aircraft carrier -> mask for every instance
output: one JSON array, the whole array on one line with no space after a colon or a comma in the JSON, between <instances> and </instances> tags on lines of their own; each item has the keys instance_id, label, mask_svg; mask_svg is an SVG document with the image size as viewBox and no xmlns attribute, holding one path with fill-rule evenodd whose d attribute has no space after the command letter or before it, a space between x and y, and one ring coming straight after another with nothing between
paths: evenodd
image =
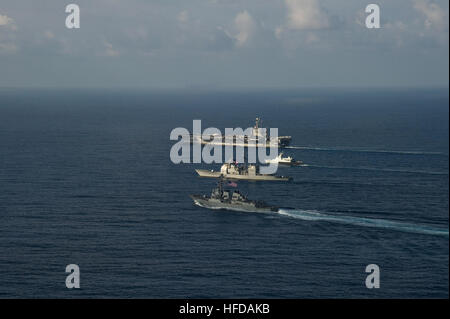
<instances>
[{"instance_id":1,"label":"aircraft carrier","mask_svg":"<svg viewBox=\"0 0 450 319\"><path fill-rule=\"evenodd\" d=\"M223 135L225 136L212 134L207 136L197 135L190 135L191 143L199 143L203 145L209 144L210 145L235 146L248 147L255 147L258 145L258 141L265 141L266 148L273 148L275 147L280 148L288 146L290 144L292 137L290 136L285 136L271 137L267 132L263 135L260 125L263 121L259 118L256 118L255 124L252 130L252 135L237 135L231 136Z\"/></svg>"}]
</instances>

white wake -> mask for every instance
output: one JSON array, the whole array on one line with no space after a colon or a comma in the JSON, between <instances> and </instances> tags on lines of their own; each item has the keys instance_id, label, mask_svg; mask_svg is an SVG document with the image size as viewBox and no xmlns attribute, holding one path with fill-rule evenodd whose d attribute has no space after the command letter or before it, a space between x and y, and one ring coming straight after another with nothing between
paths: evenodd
<instances>
[{"instance_id":1,"label":"white wake","mask_svg":"<svg viewBox=\"0 0 450 319\"><path fill-rule=\"evenodd\" d=\"M448 229L436 228L428 226L401 222L391 221L383 219L379 219L341 215L336 215L310 210L286 209L281 208L278 212L281 216L282 215L307 221L321 221L337 223L354 225L368 227L388 229L396 231L442 236L449 237L449 233Z\"/></svg>"}]
</instances>

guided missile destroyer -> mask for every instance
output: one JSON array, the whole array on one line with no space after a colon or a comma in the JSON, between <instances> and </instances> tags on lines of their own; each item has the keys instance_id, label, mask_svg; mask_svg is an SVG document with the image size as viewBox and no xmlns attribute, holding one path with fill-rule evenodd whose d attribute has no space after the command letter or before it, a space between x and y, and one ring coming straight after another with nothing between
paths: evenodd
<instances>
[{"instance_id":1,"label":"guided missile destroyer","mask_svg":"<svg viewBox=\"0 0 450 319\"><path fill-rule=\"evenodd\" d=\"M258 201L250 200L247 198L237 190L232 191L230 190L224 190L223 185L223 179L221 178L218 183L217 188L213 189L210 196L204 195L190 195L196 205L210 209L221 209L248 212L261 212L266 213L278 211L278 207L268 205L262 201Z\"/></svg>"}]
</instances>

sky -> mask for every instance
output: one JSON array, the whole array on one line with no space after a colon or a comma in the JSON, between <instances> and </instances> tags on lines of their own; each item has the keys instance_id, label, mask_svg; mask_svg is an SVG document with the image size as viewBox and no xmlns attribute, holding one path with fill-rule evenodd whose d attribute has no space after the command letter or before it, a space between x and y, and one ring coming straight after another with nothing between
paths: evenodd
<instances>
[{"instance_id":1,"label":"sky","mask_svg":"<svg viewBox=\"0 0 450 319\"><path fill-rule=\"evenodd\" d=\"M284 88L307 87L449 87L449 1L444 0L288 0L51 0L0 0L0 87L175 88ZM65 6L71 2L80 6L80 29L67 29L65 23L66 17ZM371 2L380 6L381 29L367 29L365 8Z\"/></svg>"}]
</instances>

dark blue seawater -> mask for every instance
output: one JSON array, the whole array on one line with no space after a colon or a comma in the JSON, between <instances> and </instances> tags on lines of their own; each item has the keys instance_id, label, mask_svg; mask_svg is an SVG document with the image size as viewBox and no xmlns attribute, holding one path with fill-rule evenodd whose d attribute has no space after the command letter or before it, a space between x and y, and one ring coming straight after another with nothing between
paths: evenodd
<instances>
[{"instance_id":1,"label":"dark blue seawater","mask_svg":"<svg viewBox=\"0 0 450 319\"><path fill-rule=\"evenodd\" d=\"M365 298L448 298L449 139L448 114L449 90L304 90L198 93L97 90L34 90L0 89L0 297L96 297L155 298L215 297L311 298L320 297ZM250 196L284 208L279 213L265 214L213 211L194 206L188 195L192 193L209 193L215 181L197 178L193 168L207 167L217 169L220 165L191 164L175 165L169 160L169 151L174 142L169 140L170 131L177 126L192 129L192 119L202 119L204 127L249 127L257 116L262 116L267 127L278 127L280 135L293 135L292 147L284 151L310 166L280 169L278 174L294 176L293 183L239 183L243 192ZM374 263L380 266L381 272L381 289L365 288L365 266ZM67 289L65 267L74 262L81 269L81 289Z\"/></svg>"}]
</instances>

